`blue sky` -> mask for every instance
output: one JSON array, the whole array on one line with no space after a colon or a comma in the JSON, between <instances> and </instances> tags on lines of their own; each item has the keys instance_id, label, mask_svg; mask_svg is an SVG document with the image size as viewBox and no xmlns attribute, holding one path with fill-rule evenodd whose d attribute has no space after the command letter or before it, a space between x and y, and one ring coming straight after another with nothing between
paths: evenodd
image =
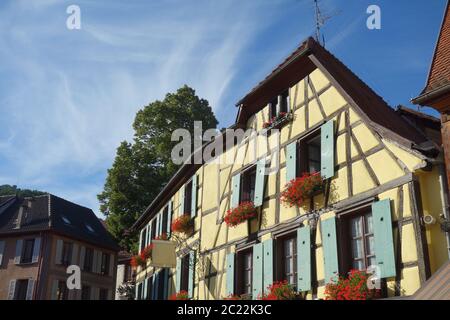
<instances>
[{"instance_id":1,"label":"blue sky","mask_svg":"<svg viewBox=\"0 0 450 320\"><path fill-rule=\"evenodd\" d=\"M91 208L98 213L97 195L102 189L107 170L113 161L116 148L122 140L131 140L133 134L131 126L136 111L155 99L162 99L166 92L173 91L184 84L194 87L199 95L209 100L222 128L232 124L236 114L235 103L280 62L305 38L314 33L313 0L169 0L165 1L73 0L12 0L0 2L0 184L16 184L21 187L45 190ZM424 87L446 0L419 1L339 0L321 0L323 14L332 16L323 29L327 47L392 106L408 103ZM366 9L371 3L381 7L381 30L367 30L366 25ZM81 30L66 29L67 8L72 3L81 8Z\"/></svg>"}]
</instances>

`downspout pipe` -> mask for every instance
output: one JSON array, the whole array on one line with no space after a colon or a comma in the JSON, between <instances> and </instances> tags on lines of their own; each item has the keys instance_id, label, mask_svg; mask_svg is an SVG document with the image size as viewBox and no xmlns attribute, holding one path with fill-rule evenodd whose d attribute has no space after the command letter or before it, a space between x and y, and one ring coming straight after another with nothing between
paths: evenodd
<instances>
[{"instance_id":1,"label":"downspout pipe","mask_svg":"<svg viewBox=\"0 0 450 320\"><path fill-rule=\"evenodd\" d=\"M443 212L443 216L446 221L450 221L450 209L448 195L448 189L445 170L444 163L440 163L439 166L439 175L440 193ZM448 256L450 261L450 232L446 231L448 232L443 231L446 233L447 251Z\"/></svg>"}]
</instances>

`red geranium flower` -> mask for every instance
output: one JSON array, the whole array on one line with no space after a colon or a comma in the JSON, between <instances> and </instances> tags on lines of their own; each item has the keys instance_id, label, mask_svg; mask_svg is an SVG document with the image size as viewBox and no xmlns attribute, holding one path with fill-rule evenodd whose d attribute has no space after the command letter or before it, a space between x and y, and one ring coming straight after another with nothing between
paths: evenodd
<instances>
[{"instance_id":1,"label":"red geranium flower","mask_svg":"<svg viewBox=\"0 0 450 320\"><path fill-rule=\"evenodd\" d=\"M289 181L281 195L281 201L288 205L289 207L296 206L301 206L304 201L309 198L315 193L323 190L324 182L319 172L311 173L304 173L302 176Z\"/></svg>"},{"instance_id":2,"label":"red geranium flower","mask_svg":"<svg viewBox=\"0 0 450 320\"><path fill-rule=\"evenodd\" d=\"M243 202L238 205L238 207L231 209L228 210L225 215L224 220L227 225L231 227L234 227L247 220L256 216L256 210L254 205L253 202L247 201L249 202Z\"/></svg>"},{"instance_id":3,"label":"red geranium flower","mask_svg":"<svg viewBox=\"0 0 450 320\"><path fill-rule=\"evenodd\" d=\"M189 300L189 295L187 291L183 290L182 291L172 294L169 298L169 300Z\"/></svg>"},{"instance_id":4,"label":"red geranium flower","mask_svg":"<svg viewBox=\"0 0 450 320\"><path fill-rule=\"evenodd\" d=\"M171 230L176 233L183 233L187 234L192 231L194 220L188 214L184 214L173 221L171 225Z\"/></svg>"}]
</instances>

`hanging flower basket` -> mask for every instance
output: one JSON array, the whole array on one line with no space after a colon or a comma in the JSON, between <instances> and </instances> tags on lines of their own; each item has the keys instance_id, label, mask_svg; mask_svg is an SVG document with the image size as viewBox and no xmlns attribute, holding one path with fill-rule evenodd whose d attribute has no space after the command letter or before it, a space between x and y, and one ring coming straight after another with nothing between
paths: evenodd
<instances>
[{"instance_id":1,"label":"hanging flower basket","mask_svg":"<svg viewBox=\"0 0 450 320\"><path fill-rule=\"evenodd\" d=\"M230 209L226 212L226 214L224 218L225 223L230 227L234 227L251 218L256 217L257 212L253 202L248 201L250 202L243 202L239 204L236 208Z\"/></svg>"},{"instance_id":2,"label":"hanging flower basket","mask_svg":"<svg viewBox=\"0 0 450 320\"><path fill-rule=\"evenodd\" d=\"M324 181L321 176L319 172L311 173L305 173L300 177L289 181L281 195L281 201L290 207L295 206L301 206L305 200L309 199L316 194L323 191L324 187Z\"/></svg>"},{"instance_id":3,"label":"hanging flower basket","mask_svg":"<svg viewBox=\"0 0 450 320\"><path fill-rule=\"evenodd\" d=\"M183 290L182 291L172 294L169 298L169 300L189 300L189 295L187 291Z\"/></svg>"},{"instance_id":4,"label":"hanging flower basket","mask_svg":"<svg viewBox=\"0 0 450 320\"><path fill-rule=\"evenodd\" d=\"M172 232L189 234L192 230L194 226L194 220L188 214L184 214L176 219L172 222L171 227Z\"/></svg>"},{"instance_id":5,"label":"hanging flower basket","mask_svg":"<svg viewBox=\"0 0 450 320\"><path fill-rule=\"evenodd\" d=\"M325 290L325 300L367 300L374 299L380 297L380 290L374 289L369 289L367 285L367 281L369 276L366 272L357 270L351 270L347 278L341 276L334 282L327 284Z\"/></svg>"},{"instance_id":6,"label":"hanging flower basket","mask_svg":"<svg viewBox=\"0 0 450 320\"><path fill-rule=\"evenodd\" d=\"M257 298L260 300L295 300L299 299L297 294L291 285L286 282L288 281L277 281L279 282L275 282L267 287L269 293L261 295Z\"/></svg>"}]
</instances>

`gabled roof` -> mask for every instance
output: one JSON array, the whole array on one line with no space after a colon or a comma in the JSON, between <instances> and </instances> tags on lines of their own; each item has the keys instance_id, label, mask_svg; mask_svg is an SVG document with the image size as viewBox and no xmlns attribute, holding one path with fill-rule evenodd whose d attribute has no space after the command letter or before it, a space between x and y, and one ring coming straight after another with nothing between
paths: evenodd
<instances>
[{"instance_id":1,"label":"gabled roof","mask_svg":"<svg viewBox=\"0 0 450 320\"><path fill-rule=\"evenodd\" d=\"M317 67L326 74L336 88L355 108L360 110L367 121L376 131L409 147L414 146L419 149L421 144L428 141L416 129L405 121L377 94L345 65L311 37L301 44L284 62L279 65L262 81L237 103L241 110L236 122L245 123L249 116L266 106L275 94L279 94L289 86L293 85ZM267 99L256 99L261 96L267 96ZM265 93L271 91L271 96Z\"/></svg>"},{"instance_id":2,"label":"gabled roof","mask_svg":"<svg viewBox=\"0 0 450 320\"><path fill-rule=\"evenodd\" d=\"M51 194L41 195L41 196L21 198L16 196L8 196L8 201L2 201L4 197L0 197L0 237L15 234L48 231L56 232L65 236L87 242L97 246L103 247L114 250L119 250L118 246L91 209L76 204ZM17 228L18 219L22 210L22 216L20 228Z\"/></svg>"},{"instance_id":3,"label":"gabled roof","mask_svg":"<svg viewBox=\"0 0 450 320\"><path fill-rule=\"evenodd\" d=\"M393 139L409 148L415 148L424 153L433 154L434 150L432 142L398 114L387 103L340 61L313 39L309 37L265 78L240 100L236 104L239 108L236 122L230 127L235 128L244 127L248 118L269 103L274 96L279 94L296 83L317 68L326 74L336 88L359 112L369 125L382 136ZM190 178L201 165L183 164L134 224L131 229L135 230L141 227L150 220L152 216L160 210L172 196L178 188Z\"/></svg>"},{"instance_id":4,"label":"gabled roof","mask_svg":"<svg viewBox=\"0 0 450 320\"><path fill-rule=\"evenodd\" d=\"M444 14L443 19L434 52L428 75L425 86L420 95L412 100L413 103L423 105L431 105L435 103L445 94L450 95L450 1L448 1Z\"/></svg>"}]
</instances>

